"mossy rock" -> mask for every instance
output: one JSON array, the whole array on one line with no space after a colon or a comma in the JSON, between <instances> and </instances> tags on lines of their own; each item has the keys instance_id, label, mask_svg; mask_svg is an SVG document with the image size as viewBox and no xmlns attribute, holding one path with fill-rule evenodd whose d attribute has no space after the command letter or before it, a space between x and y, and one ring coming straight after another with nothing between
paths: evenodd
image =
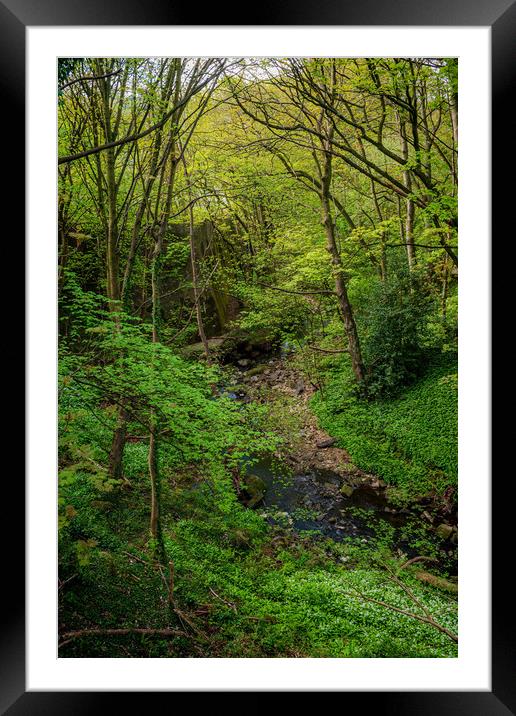
<instances>
[{"instance_id":1,"label":"mossy rock","mask_svg":"<svg viewBox=\"0 0 516 716\"><path fill-rule=\"evenodd\" d=\"M345 484L343 484L340 489L341 494L348 498L352 496L354 489L351 485Z\"/></svg>"},{"instance_id":2,"label":"mossy rock","mask_svg":"<svg viewBox=\"0 0 516 716\"><path fill-rule=\"evenodd\" d=\"M180 354L183 358L198 359L204 355L204 346L202 342L198 342L196 343L187 345L180 349ZM215 337L207 340L209 350L212 352L218 352L223 345L226 339L225 337Z\"/></svg>"},{"instance_id":3,"label":"mossy rock","mask_svg":"<svg viewBox=\"0 0 516 716\"><path fill-rule=\"evenodd\" d=\"M437 526L436 530L435 530L437 535L443 539L447 539L452 535L453 531L453 527L450 525L443 523Z\"/></svg>"},{"instance_id":4,"label":"mossy rock","mask_svg":"<svg viewBox=\"0 0 516 716\"><path fill-rule=\"evenodd\" d=\"M245 492L249 495L249 499L246 503L246 507L252 508L261 502L266 492L267 486L264 480L260 477L253 474L248 474L245 479Z\"/></svg>"},{"instance_id":5,"label":"mossy rock","mask_svg":"<svg viewBox=\"0 0 516 716\"><path fill-rule=\"evenodd\" d=\"M268 368L268 364L260 364L252 368L245 373L246 377L250 377L255 376L261 374Z\"/></svg>"},{"instance_id":6,"label":"mossy rock","mask_svg":"<svg viewBox=\"0 0 516 716\"><path fill-rule=\"evenodd\" d=\"M228 535L228 540L231 545L238 548L246 548L250 547L252 541L250 532L245 529L233 529Z\"/></svg>"}]
</instances>

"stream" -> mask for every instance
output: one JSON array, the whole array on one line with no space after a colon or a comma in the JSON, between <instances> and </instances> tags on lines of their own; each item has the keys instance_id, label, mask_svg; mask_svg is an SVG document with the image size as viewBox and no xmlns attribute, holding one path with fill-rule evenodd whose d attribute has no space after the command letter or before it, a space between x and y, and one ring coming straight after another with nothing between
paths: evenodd
<instances>
[{"instance_id":1,"label":"stream","mask_svg":"<svg viewBox=\"0 0 516 716\"><path fill-rule=\"evenodd\" d=\"M434 548L439 566L452 575L457 575L456 547L450 540L439 537L421 517L421 507L397 509L390 504L383 491L374 489L368 484L359 485L346 495L341 494L342 477L330 470L315 470L300 474L290 475L268 457L247 468L248 473L260 477L267 486L262 500L257 506L269 523L291 528L297 532L308 532L340 542L351 538L365 544L370 543L372 547L380 537L394 551L410 559L422 554L418 545L422 537Z\"/></svg>"},{"instance_id":2,"label":"stream","mask_svg":"<svg viewBox=\"0 0 516 716\"><path fill-rule=\"evenodd\" d=\"M254 462L250 460L245 469L246 474L259 480L264 489L254 502L253 508L258 510L270 524L319 537L329 538L340 543L349 539L373 546L380 540L393 551L410 559L428 553L429 547L436 558L436 565L453 577L457 574L457 548L456 531L443 537L436 528L439 522L438 517L430 514L428 505L423 501L401 508L389 501L385 485L353 480L351 485L342 475L330 469L320 468L299 471L290 469L270 456ZM247 391L233 391L224 386L220 386L220 393L244 405L251 401ZM239 368L239 377L245 379L245 375L257 362L248 360L244 370ZM278 358L268 361L274 372Z\"/></svg>"}]
</instances>

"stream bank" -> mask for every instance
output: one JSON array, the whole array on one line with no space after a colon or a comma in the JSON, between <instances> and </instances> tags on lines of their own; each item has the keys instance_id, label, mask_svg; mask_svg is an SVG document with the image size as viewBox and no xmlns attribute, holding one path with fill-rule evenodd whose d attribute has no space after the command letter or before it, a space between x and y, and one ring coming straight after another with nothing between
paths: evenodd
<instances>
[{"instance_id":1,"label":"stream bank","mask_svg":"<svg viewBox=\"0 0 516 716\"><path fill-rule=\"evenodd\" d=\"M255 402L267 405L271 412L284 418L284 447L273 456L261 459L247 467L246 487L241 498L247 505L260 511L269 523L297 532L308 533L337 541L356 540L365 545L382 545L401 558L425 557L430 565L452 577L456 576L458 535L456 512L433 495L424 495L409 503L400 501L398 491L375 475L367 473L353 465L347 452L336 444L336 440L318 426L316 418L310 409L309 402L316 389L294 368L288 355L264 353L255 350L253 355L236 355L227 369L228 378L220 392L244 404Z\"/></svg>"}]
</instances>

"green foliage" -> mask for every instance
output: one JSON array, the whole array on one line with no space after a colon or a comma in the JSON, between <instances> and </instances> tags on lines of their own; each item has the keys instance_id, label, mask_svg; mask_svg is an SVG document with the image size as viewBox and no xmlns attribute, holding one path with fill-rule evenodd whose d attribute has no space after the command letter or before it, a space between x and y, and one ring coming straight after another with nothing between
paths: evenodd
<instances>
[{"instance_id":1,"label":"green foliage","mask_svg":"<svg viewBox=\"0 0 516 716\"><path fill-rule=\"evenodd\" d=\"M228 397L214 400L213 389L219 379L217 369L181 360L167 346L149 343L144 325L122 313L114 314L99 308L100 299L82 291L75 285L75 300L68 305L68 314L72 317L70 335L86 335L81 356L68 353L64 344L61 365L61 406L64 411L74 402L84 405L94 419L113 429L117 406L122 399L127 402L131 429L143 436L148 434L152 409L158 414L164 436L163 443L169 468L194 462L217 465L223 463L236 466L243 455L270 449L275 440L268 431L262 429L264 409L254 405L248 407L244 413ZM92 419L83 412L77 416L79 424L75 431L86 431ZM64 429L70 431L69 421Z\"/></svg>"},{"instance_id":2,"label":"green foliage","mask_svg":"<svg viewBox=\"0 0 516 716\"><path fill-rule=\"evenodd\" d=\"M323 393L317 394L311 403L323 427L339 438L339 444L349 452L354 463L365 471L376 474L392 485L399 487L408 496L420 495L430 491L441 493L449 486L456 487L458 451L457 442L457 380L456 365L452 359L443 357L430 367L424 376L394 399L386 400L366 401L354 395L349 369L343 364L332 372Z\"/></svg>"},{"instance_id":3,"label":"green foliage","mask_svg":"<svg viewBox=\"0 0 516 716\"><path fill-rule=\"evenodd\" d=\"M203 83L218 61L169 58L60 58L58 65L59 155L67 155L142 130L139 141L118 145L112 167L104 154L59 165L59 517L60 622L67 629L98 627L175 627L185 634L168 639L142 634L110 639L97 636L65 642L63 657L454 657L457 646L429 626L366 600L383 600L400 609L413 609L408 594L390 579L385 560L395 571L399 566L386 549L393 539L387 524L377 527L375 544L333 543L316 534L296 537L292 515L271 506L259 513L241 506L235 488L246 484L244 472L260 458L291 458L302 445L310 382L321 389L311 403L322 425L347 449L356 465L380 476L409 498L427 491L443 492L455 486L457 469L456 273L440 242L455 247L457 207L456 157L450 109L458 89L456 59L448 59L240 58L219 81ZM250 360L260 359L252 348L265 343L291 351L291 363L306 376L304 392L289 396L261 385L262 366L251 365L242 380L249 404L220 397L217 386L225 382L221 369L194 358L200 331L196 321L189 237L189 208L193 217L200 310L207 336L216 336L226 361L246 343ZM343 272L358 330L368 377L359 395L350 372L345 323L335 288L336 271ZM456 600L414 580L409 570L403 570L403 582L449 629L456 631ZM162 516L157 538L149 542L149 437L156 437L155 488ZM404 237L406 204L395 185L415 201L416 268L408 274ZM123 415L126 437L120 480L110 477L110 451ZM403 535L414 548L433 554L425 530L412 523ZM321 205L325 141L333 143L330 194ZM191 88L193 95L160 130L148 132ZM328 205L336 243L331 253L321 215ZM284 485L294 477L280 471L273 459L275 479ZM312 131L334 129L321 144ZM312 511L300 507L293 517L311 519ZM105 297L121 290L123 299L110 305ZM170 168L174 152L185 160ZM405 98L418 99L409 113ZM364 161L347 162L348 151ZM168 592L173 564L174 594ZM94 82L75 78L102 75Z\"/></svg>"},{"instance_id":4,"label":"green foliage","mask_svg":"<svg viewBox=\"0 0 516 716\"><path fill-rule=\"evenodd\" d=\"M423 372L427 359L425 348L425 335L428 319L432 306L429 297L425 291L421 275L414 271L410 273L402 266L395 272L391 272L386 280L372 279L363 282L360 292L355 289L359 302L357 317L360 331L363 356L367 372L365 390L369 397L393 396L402 388L412 382Z\"/></svg>"},{"instance_id":5,"label":"green foliage","mask_svg":"<svg viewBox=\"0 0 516 716\"><path fill-rule=\"evenodd\" d=\"M128 649L132 656L289 657L367 658L386 657L456 657L456 646L446 636L417 621L366 601L363 596L385 601L395 607L418 612L416 607L402 590L388 579L381 556L366 552L357 544L339 544L307 538L300 539L281 529L270 530L260 515L239 505L227 480L215 480L213 490L195 483L164 494L164 539L168 555L174 566L174 600L183 618L173 615L172 623L183 629L186 617L206 638L189 629L189 638L157 639L138 636L107 640L91 638L76 640L63 648L63 656L125 656ZM61 617L79 628L81 621L76 609L90 622L119 627L141 624L157 628L171 625L165 585L136 534L129 541L108 541L106 528L123 535L133 528L144 493L138 488L109 512L92 511L88 539L98 543L79 547L85 554L78 581L71 582L61 607ZM457 624L456 602L446 594L415 581L407 570L402 579L442 625L456 632Z\"/></svg>"},{"instance_id":6,"label":"green foliage","mask_svg":"<svg viewBox=\"0 0 516 716\"><path fill-rule=\"evenodd\" d=\"M307 317L307 307L301 296L271 290L265 291L261 288L240 283L237 290L238 297L244 302L245 308L241 313L238 322L238 327L251 335L261 334L273 341L283 341L299 337L304 333Z\"/></svg>"}]
</instances>

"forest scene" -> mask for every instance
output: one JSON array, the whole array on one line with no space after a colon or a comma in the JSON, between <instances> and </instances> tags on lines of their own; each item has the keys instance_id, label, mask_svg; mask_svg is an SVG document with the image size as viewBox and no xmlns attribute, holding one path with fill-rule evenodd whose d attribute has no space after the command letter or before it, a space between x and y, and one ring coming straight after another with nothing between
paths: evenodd
<instances>
[{"instance_id":1,"label":"forest scene","mask_svg":"<svg viewBox=\"0 0 516 716\"><path fill-rule=\"evenodd\" d=\"M103 57L59 59L57 68L58 282L58 656L119 658L453 658L458 656L458 417L458 62L456 58L394 57L285 58Z\"/></svg>"}]
</instances>

